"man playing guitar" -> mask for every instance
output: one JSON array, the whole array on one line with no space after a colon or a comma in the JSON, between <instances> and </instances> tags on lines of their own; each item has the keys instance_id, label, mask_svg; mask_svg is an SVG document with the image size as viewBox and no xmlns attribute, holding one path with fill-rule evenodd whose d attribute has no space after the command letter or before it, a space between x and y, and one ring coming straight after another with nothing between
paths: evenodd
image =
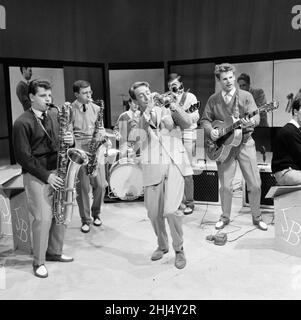
<instances>
[{"instance_id":1,"label":"man playing guitar","mask_svg":"<svg viewBox=\"0 0 301 320\"><path fill-rule=\"evenodd\" d=\"M250 206L252 212L253 222L258 228L265 231L267 227L266 223L262 221L260 209L261 185L261 181L257 164L255 143L251 135L254 130L254 127L258 125L260 119L258 113L253 117L245 117L245 115L253 112L258 109L252 96L249 92L235 88L235 67L227 63L215 66L215 76L222 90L214 94L209 98L202 116L201 124L204 128L206 137L212 141L217 141L220 136L221 131L213 127L212 124L215 120L224 121L230 117L237 119L241 122L242 138L239 144L232 147L228 157L222 161L217 161L217 166L220 185L220 193L222 210L222 214L219 221L215 225L215 229L223 229L230 221L233 190L232 184L235 174L238 162L248 187Z\"/></svg>"}]
</instances>

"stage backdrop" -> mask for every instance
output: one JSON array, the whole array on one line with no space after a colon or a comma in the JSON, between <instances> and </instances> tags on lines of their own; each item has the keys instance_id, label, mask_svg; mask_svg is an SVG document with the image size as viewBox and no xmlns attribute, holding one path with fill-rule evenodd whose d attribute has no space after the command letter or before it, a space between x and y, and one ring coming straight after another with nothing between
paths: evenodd
<instances>
[{"instance_id":1,"label":"stage backdrop","mask_svg":"<svg viewBox=\"0 0 301 320\"><path fill-rule=\"evenodd\" d=\"M41 59L86 62L139 62L176 60L217 57L275 52L301 49L300 11L298 11L298 1L292 0L173 0L119 0L101 1L97 0L81 1L61 0L43 1L43 6L39 0L1 0L1 4L6 10L6 29L0 29L0 57Z\"/></svg>"},{"instance_id":2,"label":"stage backdrop","mask_svg":"<svg viewBox=\"0 0 301 320\"><path fill-rule=\"evenodd\" d=\"M150 84L151 92L155 91L159 93L164 93L164 69L140 69L136 70L109 70L110 94L111 116L111 125L114 126L119 116L122 112L126 111L125 106L126 101L130 98L128 92L130 87L134 82L139 81L146 81Z\"/></svg>"},{"instance_id":3,"label":"stage backdrop","mask_svg":"<svg viewBox=\"0 0 301 320\"><path fill-rule=\"evenodd\" d=\"M287 101L288 103L287 95L291 93L295 95L301 88L301 59L292 59L290 60L279 60L274 62L274 90L275 100L279 101L279 106L278 110L274 114L274 126L284 126L287 122L291 120L292 116L290 110L287 109Z\"/></svg>"},{"instance_id":4,"label":"stage backdrop","mask_svg":"<svg viewBox=\"0 0 301 320\"><path fill-rule=\"evenodd\" d=\"M32 76L30 80L39 79L46 79L50 81L52 85L52 91L53 103L59 106L65 102L64 76L63 69L59 68L37 68L33 67L32 70ZM16 67L9 67L10 89L11 104L12 114L12 121L14 122L18 117L20 115L24 112L22 105L19 100L16 94L16 89L17 85L20 81L24 80L20 71L20 66Z\"/></svg>"}]
</instances>

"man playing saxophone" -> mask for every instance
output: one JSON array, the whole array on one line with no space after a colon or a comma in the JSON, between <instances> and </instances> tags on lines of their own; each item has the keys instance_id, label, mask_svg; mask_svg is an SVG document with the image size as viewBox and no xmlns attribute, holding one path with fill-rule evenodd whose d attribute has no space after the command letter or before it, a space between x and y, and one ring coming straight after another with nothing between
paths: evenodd
<instances>
[{"instance_id":1,"label":"man playing saxophone","mask_svg":"<svg viewBox=\"0 0 301 320\"><path fill-rule=\"evenodd\" d=\"M90 153L98 152L94 146L94 145L98 146L106 142L106 134L100 115L101 107L92 102L92 92L90 82L83 80L76 80L73 85L73 89L76 99L72 104L71 119L76 142L76 147L85 151L91 156L94 155ZM102 222L100 218L101 207L103 200L107 183L105 173L104 159L99 156L100 160L94 174L90 174L87 170L87 166L82 166L79 170L78 175L79 181L77 185L77 201L82 224L81 231L85 233L89 232L92 219L95 226L101 226ZM90 201L89 196L90 186L92 187L93 201L90 208ZM95 143L94 139L99 139L100 144Z\"/></svg>"},{"instance_id":2,"label":"man playing saxophone","mask_svg":"<svg viewBox=\"0 0 301 320\"><path fill-rule=\"evenodd\" d=\"M62 253L64 239L66 228L66 224L57 224L53 216L52 209L52 199L53 189L59 188L64 186L64 182L55 171L57 165L59 126L56 108L49 109L48 105L52 102L51 91L51 86L48 80L33 80L29 85L29 96L31 103L31 107L22 114L15 122L13 128L13 144L16 161L22 166L23 181L28 202L28 207L30 212L34 218L32 226L33 238L33 270L36 277L45 278L49 275L45 265L45 261L51 261L70 262L74 259L63 254ZM72 133L67 131L62 138L66 144L72 145L74 141Z\"/></svg>"}]
</instances>

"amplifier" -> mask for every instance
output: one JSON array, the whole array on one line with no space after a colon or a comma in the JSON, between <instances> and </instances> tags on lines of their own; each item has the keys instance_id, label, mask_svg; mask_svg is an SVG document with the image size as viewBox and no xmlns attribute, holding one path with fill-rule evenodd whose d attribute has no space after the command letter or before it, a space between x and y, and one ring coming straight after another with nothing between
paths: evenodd
<instances>
[{"instance_id":1,"label":"amplifier","mask_svg":"<svg viewBox=\"0 0 301 320\"><path fill-rule=\"evenodd\" d=\"M206 169L201 171L194 171L194 177L193 175L194 183L194 201L209 204L218 205L220 204L219 187L218 173L216 167L217 166L211 168L208 166L206 166Z\"/></svg>"},{"instance_id":2,"label":"amplifier","mask_svg":"<svg viewBox=\"0 0 301 320\"><path fill-rule=\"evenodd\" d=\"M265 198L266 195L271 187L276 185L276 180L272 172L271 171L270 165L262 166L264 165L258 165L260 171L261 185L261 195L260 206L262 207L269 208L273 208L274 206L274 202L273 198ZM243 206L249 206L249 201L247 189L247 185L245 181L243 181Z\"/></svg>"}]
</instances>

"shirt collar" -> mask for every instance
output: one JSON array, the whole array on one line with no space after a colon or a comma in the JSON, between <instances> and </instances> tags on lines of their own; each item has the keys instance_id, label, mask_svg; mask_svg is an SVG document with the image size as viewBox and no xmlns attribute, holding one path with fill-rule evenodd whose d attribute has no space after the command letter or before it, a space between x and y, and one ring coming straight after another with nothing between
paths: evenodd
<instances>
[{"instance_id":1,"label":"shirt collar","mask_svg":"<svg viewBox=\"0 0 301 320\"><path fill-rule=\"evenodd\" d=\"M235 93L236 89L235 87L229 92L225 92L227 91L222 90L222 94L224 98L226 95L232 98Z\"/></svg>"},{"instance_id":2,"label":"shirt collar","mask_svg":"<svg viewBox=\"0 0 301 320\"><path fill-rule=\"evenodd\" d=\"M81 111L83 111L83 103L82 103L77 100L75 100L75 104L77 108ZM87 103L85 105L87 109L87 106L91 103Z\"/></svg>"},{"instance_id":3,"label":"shirt collar","mask_svg":"<svg viewBox=\"0 0 301 320\"><path fill-rule=\"evenodd\" d=\"M33 112L38 118L42 119L42 116L43 112L39 110L32 108L31 108ZM47 116L47 110L45 111L46 113Z\"/></svg>"},{"instance_id":4,"label":"shirt collar","mask_svg":"<svg viewBox=\"0 0 301 320\"><path fill-rule=\"evenodd\" d=\"M300 125L298 123L295 119L292 119L288 122L294 125L299 129L300 129Z\"/></svg>"}]
</instances>

